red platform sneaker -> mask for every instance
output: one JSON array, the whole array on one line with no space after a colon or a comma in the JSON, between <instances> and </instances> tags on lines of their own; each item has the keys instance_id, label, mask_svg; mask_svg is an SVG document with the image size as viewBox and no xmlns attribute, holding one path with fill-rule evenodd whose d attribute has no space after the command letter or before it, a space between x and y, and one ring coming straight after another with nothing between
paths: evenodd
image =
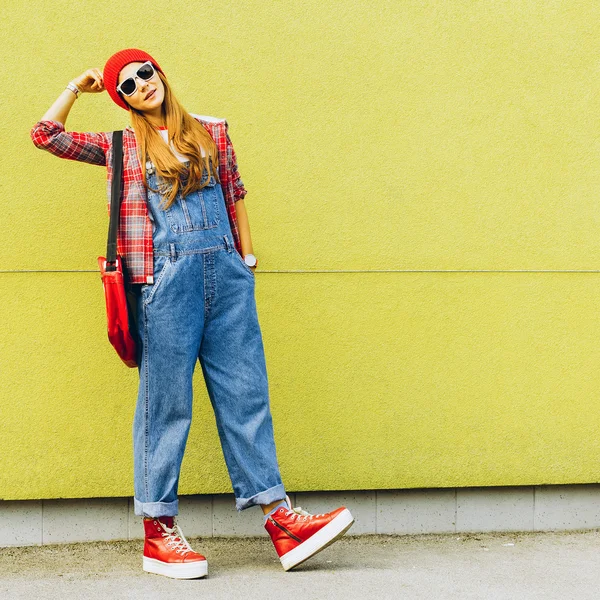
<instances>
[{"instance_id":1,"label":"red platform sneaker","mask_svg":"<svg viewBox=\"0 0 600 600\"><path fill-rule=\"evenodd\" d=\"M167 516L152 518L144 518L145 540L143 554L143 570L152 573L178 579L190 579L203 577L207 575L208 568L206 558L202 555L193 551L176 522L175 517Z\"/></svg>"},{"instance_id":2,"label":"red platform sneaker","mask_svg":"<svg viewBox=\"0 0 600 600\"><path fill-rule=\"evenodd\" d=\"M265 523L265 528L270 535L284 570L288 570L300 564L331 544L343 535L355 521L346 507L341 507L330 513L312 515L298 507L292 509L289 497L285 496L289 509L281 507L269 516Z\"/></svg>"}]
</instances>

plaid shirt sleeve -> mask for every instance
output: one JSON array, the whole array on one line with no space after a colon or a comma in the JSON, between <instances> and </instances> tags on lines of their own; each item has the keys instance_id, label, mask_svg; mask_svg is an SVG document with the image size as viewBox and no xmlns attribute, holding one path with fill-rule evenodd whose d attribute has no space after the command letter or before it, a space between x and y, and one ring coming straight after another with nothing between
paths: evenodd
<instances>
[{"instance_id":1,"label":"plaid shirt sleeve","mask_svg":"<svg viewBox=\"0 0 600 600\"><path fill-rule=\"evenodd\" d=\"M235 201L243 199L247 193L240 175L238 169L236 154L228 132L228 124L225 119L226 142L227 154L234 192Z\"/></svg>"},{"instance_id":2,"label":"plaid shirt sleeve","mask_svg":"<svg viewBox=\"0 0 600 600\"><path fill-rule=\"evenodd\" d=\"M35 124L31 130L30 135L36 147L46 150L59 157L102 166L106 166L106 156L110 143L111 135L103 132L95 133L88 133L66 132L64 124L53 120L42 120Z\"/></svg>"}]
</instances>

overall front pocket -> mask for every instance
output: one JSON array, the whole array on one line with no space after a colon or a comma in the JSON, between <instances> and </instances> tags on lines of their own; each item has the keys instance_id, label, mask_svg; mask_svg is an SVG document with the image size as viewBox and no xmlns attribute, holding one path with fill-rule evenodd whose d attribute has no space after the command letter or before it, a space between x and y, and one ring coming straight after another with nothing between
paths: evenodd
<instances>
[{"instance_id":1,"label":"overall front pocket","mask_svg":"<svg viewBox=\"0 0 600 600\"><path fill-rule=\"evenodd\" d=\"M170 258L171 257L159 255L160 256L154 256L154 271L155 275L153 284L142 284L141 289L142 301L146 307L154 297L167 272L172 264Z\"/></svg>"},{"instance_id":2,"label":"overall front pocket","mask_svg":"<svg viewBox=\"0 0 600 600\"><path fill-rule=\"evenodd\" d=\"M241 262L246 271L251 275L254 280L255 274L251 267L248 266L245 262L243 258L235 248L234 248L232 252L237 258L239 262Z\"/></svg>"},{"instance_id":3,"label":"overall front pocket","mask_svg":"<svg viewBox=\"0 0 600 600\"><path fill-rule=\"evenodd\" d=\"M216 187L218 182L211 176L209 182L203 189L193 192L184 198L179 194L174 203L165 212L170 229L175 233L183 233L200 230L214 229L220 225L219 212L219 199Z\"/></svg>"}]
</instances>

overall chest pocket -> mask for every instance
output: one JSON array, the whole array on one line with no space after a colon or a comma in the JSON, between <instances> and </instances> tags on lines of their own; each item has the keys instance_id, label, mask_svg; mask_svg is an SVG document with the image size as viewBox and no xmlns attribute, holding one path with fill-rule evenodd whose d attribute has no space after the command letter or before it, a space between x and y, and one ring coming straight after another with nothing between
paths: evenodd
<instances>
[{"instance_id":1,"label":"overall chest pocket","mask_svg":"<svg viewBox=\"0 0 600 600\"><path fill-rule=\"evenodd\" d=\"M193 192L184 198L179 194L174 203L165 211L168 224L174 233L183 233L200 230L212 229L218 227L220 222L219 207L219 199L216 179L211 175L209 181L203 189Z\"/></svg>"}]
</instances>

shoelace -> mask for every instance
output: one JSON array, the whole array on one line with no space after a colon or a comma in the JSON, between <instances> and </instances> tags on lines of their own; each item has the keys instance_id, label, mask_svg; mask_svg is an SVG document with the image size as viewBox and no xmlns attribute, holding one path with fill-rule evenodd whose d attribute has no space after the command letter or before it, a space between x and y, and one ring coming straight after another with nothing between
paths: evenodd
<instances>
[{"instance_id":1,"label":"shoelace","mask_svg":"<svg viewBox=\"0 0 600 600\"><path fill-rule=\"evenodd\" d=\"M297 520L301 515L304 520L310 519L316 517L323 516L325 514L321 513L314 515L302 509L302 508L298 506L288 509L286 514L287 514L293 517Z\"/></svg>"},{"instance_id":2,"label":"shoelace","mask_svg":"<svg viewBox=\"0 0 600 600\"><path fill-rule=\"evenodd\" d=\"M193 551L189 543L183 534L179 526L174 519L173 528L169 528L165 525L161 523L161 524L165 530L161 535L167 539L166 543L167 547L171 546L177 553L181 553L184 555L188 552Z\"/></svg>"}]
</instances>

